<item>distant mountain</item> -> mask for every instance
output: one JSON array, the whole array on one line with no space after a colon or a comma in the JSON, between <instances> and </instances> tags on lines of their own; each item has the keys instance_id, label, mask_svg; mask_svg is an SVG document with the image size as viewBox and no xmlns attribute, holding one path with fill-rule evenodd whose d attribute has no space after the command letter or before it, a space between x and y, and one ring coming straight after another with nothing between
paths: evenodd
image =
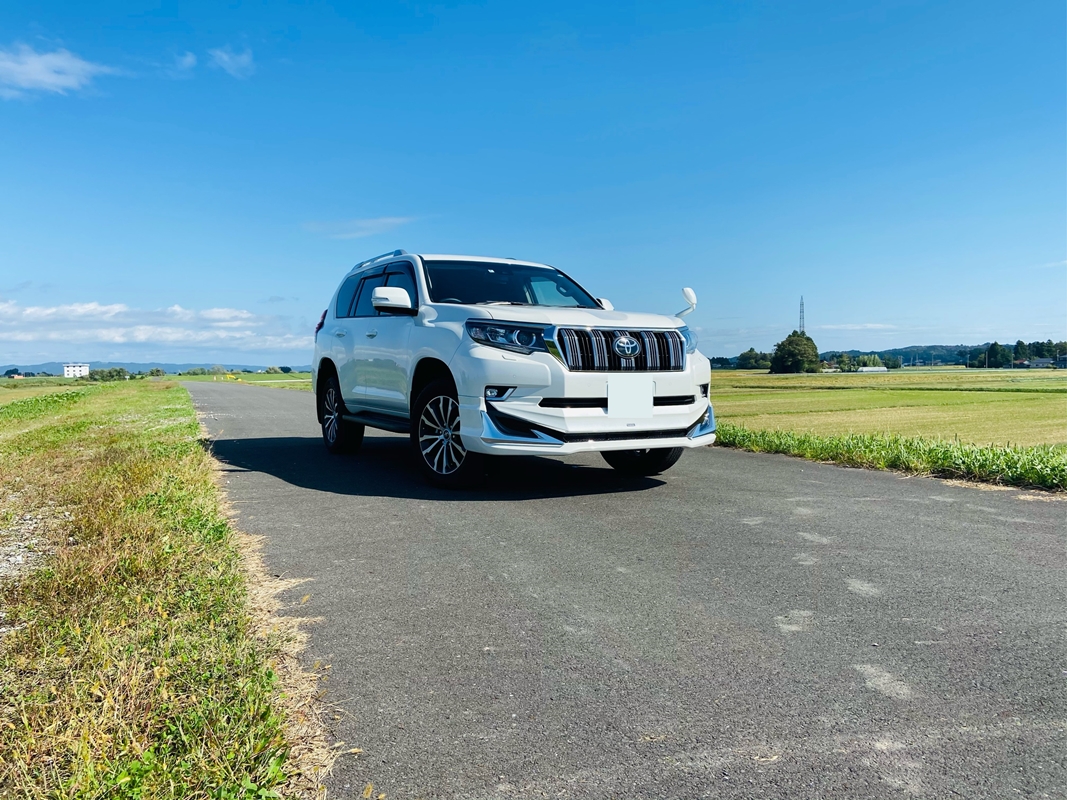
<instances>
[{"instance_id":1,"label":"distant mountain","mask_svg":"<svg viewBox=\"0 0 1067 800\"><path fill-rule=\"evenodd\" d=\"M957 354L962 350L968 351L978 348L987 348L989 343L982 344L962 345L920 345L882 350L845 350L831 350L820 353L820 359L826 360L831 354L845 353L854 358L863 355L877 355L881 358L889 357L899 357L905 367L913 363L922 363L927 365L934 361L949 364L956 364L963 363Z\"/></svg>"},{"instance_id":2,"label":"distant mountain","mask_svg":"<svg viewBox=\"0 0 1067 800\"><path fill-rule=\"evenodd\" d=\"M99 362L89 361L90 369L106 369L120 367L127 369L130 373L147 372L154 368L162 368L167 374L176 374L195 367L209 368L218 362L185 363L181 364L156 362L141 363L137 362ZM0 365L0 374L12 368L25 372L46 372L56 375L63 375L63 362L47 362L36 364L14 364ZM226 368L237 371L245 369L254 371L266 369L268 365L254 365L227 363L222 363ZM291 365L278 363L277 366L291 366L294 371L302 372L310 371L311 365Z\"/></svg>"}]
</instances>

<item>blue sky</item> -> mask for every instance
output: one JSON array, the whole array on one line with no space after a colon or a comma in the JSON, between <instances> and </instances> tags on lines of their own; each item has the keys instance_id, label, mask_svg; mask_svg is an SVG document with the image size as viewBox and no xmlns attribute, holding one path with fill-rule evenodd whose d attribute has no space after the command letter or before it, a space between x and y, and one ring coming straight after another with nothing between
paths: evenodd
<instances>
[{"instance_id":1,"label":"blue sky","mask_svg":"<svg viewBox=\"0 0 1067 800\"><path fill-rule=\"evenodd\" d=\"M1065 12L1063 2L847 2L816 3L300 3L7 3L0 10L0 364L69 359L309 363L311 327L350 264L389 249L511 256L554 263L622 309L674 312L683 306L679 289L692 285L701 301L691 320L708 355L734 355L750 346L768 350L796 325L798 297L805 296L808 330L822 350L1067 337L1067 142Z\"/></svg>"}]
</instances>

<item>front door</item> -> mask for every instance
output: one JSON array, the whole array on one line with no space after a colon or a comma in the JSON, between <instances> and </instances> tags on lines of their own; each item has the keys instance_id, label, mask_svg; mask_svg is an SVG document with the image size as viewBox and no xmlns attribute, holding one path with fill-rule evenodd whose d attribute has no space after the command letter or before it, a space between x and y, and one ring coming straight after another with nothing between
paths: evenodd
<instances>
[{"instance_id":1,"label":"front door","mask_svg":"<svg viewBox=\"0 0 1067 800\"><path fill-rule=\"evenodd\" d=\"M360 405L370 410L406 417L409 412L409 373L411 360L408 342L415 322L412 315L394 313L380 313L366 321L370 324L361 333L360 349L356 368L359 374ZM410 264L401 262L386 267L386 285L405 289L417 308L418 296Z\"/></svg>"}]
</instances>

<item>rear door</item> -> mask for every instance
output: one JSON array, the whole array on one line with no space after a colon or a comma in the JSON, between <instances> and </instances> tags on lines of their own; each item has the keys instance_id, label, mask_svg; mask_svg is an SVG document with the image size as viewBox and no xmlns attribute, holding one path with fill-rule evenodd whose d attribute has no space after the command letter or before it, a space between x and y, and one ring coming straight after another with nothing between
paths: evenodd
<instances>
[{"instance_id":1,"label":"rear door","mask_svg":"<svg viewBox=\"0 0 1067 800\"><path fill-rule=\"evenodd\" d=\"M338 291L334 308L319 336L323 348L337 367L342 397L347 402L355 399L356 389L349 366L353 357L352 347L353 341L351 322L352 307L362 279L361 273L346 277Z\"/></svg>"}]
</instances>

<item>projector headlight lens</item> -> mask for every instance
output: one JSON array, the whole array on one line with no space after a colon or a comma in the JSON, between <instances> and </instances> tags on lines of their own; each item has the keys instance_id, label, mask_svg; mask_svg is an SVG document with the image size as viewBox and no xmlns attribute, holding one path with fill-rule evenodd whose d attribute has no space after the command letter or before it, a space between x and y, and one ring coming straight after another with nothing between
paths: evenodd
<instances>
[{"instance_id":1,"label":"projector headlight lens","mask_svg":"<svg viewBox=\"0 0 1067 800\"><path fill-rule=\"evenodd\" d=\"M469 320L466 324L466 330L471 339L479 344L526 354L534 352L547 352L543 327L515 323L480 320Z\"/></svg>"}]
</instances>

